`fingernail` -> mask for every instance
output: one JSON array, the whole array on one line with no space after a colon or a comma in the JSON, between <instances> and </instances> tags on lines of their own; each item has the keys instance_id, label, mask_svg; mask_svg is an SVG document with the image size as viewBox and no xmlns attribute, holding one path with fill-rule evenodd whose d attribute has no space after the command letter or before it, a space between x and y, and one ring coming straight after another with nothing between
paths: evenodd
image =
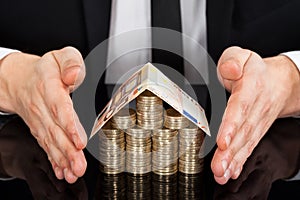
<instances>
[{"instance_id":1,"label":"fingernail","mask_svg":"<svg viewBox=\"0 0 300 200\"><path fill-rule=\"evenodd\" d=\"M223 160L221 161L224 172L225 172L228 166L228 164L226 160Z\"/></svg>"},{"instance_id":2,"label":"fingernail","mask_svg":"<svg viewBox=\"0 0 300 200\"><path fill-rule=\"evenodd\" d=\"M226 179L227 181L230 177L230 171L231 170L227 169L224 174L224 176Z\"/></svg>"},{"instance_id":3,"label":"fingernail","mask_svg":"<svg viewBox=\"0 0 300 200\"><path fill-rule=\"evenodd\" d=\"M54 171L56 175L56 176L59 180L63 179L63 175L61 170L57 167L55 167Z\"/></svg>"},{"instance_id":4,"label":"fingernail","mask_svg":"<svg viewBox=\"0 0 300 200\"><path fill-rule=\"evenodd\" d=\"M237 169L235 173L234 173L236 177L238 177L241 171L240 167L239 169Z\"/></svg>"},{"instance_id":5,"label":"fingernail","mask_svg":"<svg viewBox=\"0 0 300 200\"><path fill-rule=\"evenodd\" d=\"M228 147L229 146L231 141L231 138L228 134L225 138L226 146Z\"/></svg>"},{"instance_id":6,"label":"fingernail","mask_svg":"<svg viewBox=\"0 0 300 200\"><path fill-rule=\"evenodd\" d=\"M65 178L67 182L72 183L74 183L77 179L78 177L73 174L72 171L68 170L68 172L67 170L68 174Z\"/></svg>"}]
</instances>

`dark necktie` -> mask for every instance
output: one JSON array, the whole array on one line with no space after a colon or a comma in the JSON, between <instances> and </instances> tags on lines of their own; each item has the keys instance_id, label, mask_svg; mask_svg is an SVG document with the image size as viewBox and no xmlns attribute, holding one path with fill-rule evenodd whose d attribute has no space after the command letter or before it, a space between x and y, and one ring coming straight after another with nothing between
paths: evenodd
<instances>
[{"instance_id":1,"label":"dark necktie","mask_svg":"<svg viewBox=\"0 0 300 200\"><path fill-rule=\"evenodd\" d=\"M181 32L181 23L180 4L180 0L152 0L151 5L152 27L158 27L170 29L176 31ZM158 63L163 64L171 67L175 69L183 75L183 58L173 53L169 52L165 50L156 49L152 49L152 63ZM162 41L171 40L169 44L178 49L182 53L182 38L179 34L174 37L173 34L171 38L164 34L157 34L157 31L152 31L152 45L155 46Z\"/></svg>"}]
</instances>

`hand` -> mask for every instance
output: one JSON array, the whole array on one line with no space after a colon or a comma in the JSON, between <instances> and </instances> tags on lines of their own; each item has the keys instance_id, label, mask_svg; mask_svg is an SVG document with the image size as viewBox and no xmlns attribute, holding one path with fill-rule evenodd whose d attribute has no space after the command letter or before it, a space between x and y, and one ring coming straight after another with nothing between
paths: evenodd
<instances>
[{"instance_id":1,"label":"hand","mask_svg":"<svg viewBox=\"0 0 300 200\"><path fill-rule=\"evenodd\" d=\"M220 184L225 184L231 178L236 179L239 175L247 159L276 118L299 113L300 109L300 74L294 63L284 56L279 56L263 59L255 53L238 47L232 47L225 50L218 63L218 76L221 82L224 86L231 94L222 121L217 138L217 143L218 147L212 160L211 167L216 181Z\"/></svg>"},{"instance_id":2,"label":"hand","mask_svg":"<svg viewBox=\"0 0 300 200\"><path fill-rule=\"evenodd\" d=\"M69 94L81 84L85 75L84 63L81 55L75 48L67 47L60 50L54 51L47 53L41 57L20 53L13 53L6 57L0 64L1 73L0 74L0 102L0 108L5 111L17 113L26 123L29 127L32 134L37 140L39 144L46 152L58 179L65 179L70 183L76 182L77 178L83 175L86 169L86 161L82 149L86 146L87 140L86 134L73 108L72 101Z\"/></svg>"},{"instance_id":3,"label":"hand","mask_svg":"<svg viewBox=\"0 0 300 200\"><path fill-rule=\"evenodd\" d=\"M269 130L267 134L260 142L246 162L242 171L238 179L230 181L225 185L220 185L216 187L214 195L216 199L267 199L272 185L275 180L292 178L299 170L300 136L300 125L296 119L280 119L275 122Z\"/></svg>"},{"instance_id":4,"label":"hand","mask_svg":"<svg viewBox=\"0 0 300 200\"><path fill-rule=\"evenodd\" d=\"M4 168L0 170L4 172L6 176L14 177L26 180L34 199L87 199L87 190L83 178L79 179L76 183L71 185L63 181L56 179L52 169L51 163L48 160L47 156L37 143L37 141L32 136L26 124L19 118L15 118L7 123L0 131L0 143L1 165Z\"/></svg>"}]
</instances>

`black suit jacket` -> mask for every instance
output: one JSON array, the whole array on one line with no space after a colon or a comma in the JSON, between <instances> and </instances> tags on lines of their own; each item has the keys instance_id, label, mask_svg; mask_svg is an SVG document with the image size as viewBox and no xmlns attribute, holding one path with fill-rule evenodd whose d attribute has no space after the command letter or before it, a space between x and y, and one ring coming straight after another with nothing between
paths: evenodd
<instances>
[{"instance_id":1,"label":"black suit jacket","mask_svg":"<svg viewBox=\"0 0 300 200\"><path fill-rule=\"evenodd\" d=\"M28 0L24 1L16 0L2 0L0 8L0 46L15 48L29 53L42 54L50 50L57 49L67 45L71 45L77 47L85 57L91 49L108 37L110 12L111 4L110 0ZM207 0L208 50L213 59L217 61L223 50L227 47L233 45L238 45L255 51L264 56L268 56L275 55L281 52L300 49L300 16L298 13L300 9L300 1L296 0L253 0L249 1L241 0Z\"/></svg>"},{"instance_id":2,"label":"black suit jacket","mask_svg":"<svg viewBox=\"0 0 300 200\"><path fill-rule=\"evenodd\" d=\"M68 45L78 48L84 57L99 43L108 38L110 20L111 0L28 0L24 1L16 0L2 0L0 4L0 46L18 49L25 52L41 55L51 50L61 48ZM259 53L262 57L276 55L282 52L300 49L300 16L298 13L300 9L300 0L207 0L207 10L208 52L216 63L224 49L230 46L235 45L250 49ZM107 101L103 99L103 102L97 104L96 112L99 112ZM207 107L207 99L201 95L200 102L202 106ZM102 97L107 94L101 88L102 92L97 91L96 100L99 95ZM204 94L202 91L197 93Z\"/></svg>"}]
</instances>

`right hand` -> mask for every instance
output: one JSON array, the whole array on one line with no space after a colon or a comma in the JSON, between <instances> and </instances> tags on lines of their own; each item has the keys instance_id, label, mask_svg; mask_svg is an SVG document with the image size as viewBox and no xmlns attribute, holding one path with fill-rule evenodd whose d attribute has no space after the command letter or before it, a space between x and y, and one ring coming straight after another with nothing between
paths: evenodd
<instances>
[{"instance_id":1,"label":"right hand","mask_svg":"<svg viewBox=\"0 0 300 200\"><path fill-rule=\"evenodd\" d=\"M40 146L44 149L47 154L57 178L61 179L65 178L70 183L74 183L78 178L84 174L87 164L82 149L87 145L87 136L74 110L72 102L69 94L83 82L85 75L85 69L82 57L78 50L71 47L67 47L60 50L52 51L47 53L41 57L22 53L14 53L10 54L0 62L0 110L15 113L22 117L30 129L31 133L37 140Z\"/></svg>"},{"instance_id":2,"label":"right hand","mask_svg":"<svg viewBox=\"0 0 300 200\"><path fill-rule=\"evenodd\" d=\"M30 133L26 124L18 116L5 124L0 131L0 146L1 162L0 166L2 167L0 170L4 176L18 178L26 180L34 199L83 199L87 199L87 189L83 178L79 178L76 183L71 185L62 180L57 180L45 153L40 147Z\"/></svg>"}]
</instances>

